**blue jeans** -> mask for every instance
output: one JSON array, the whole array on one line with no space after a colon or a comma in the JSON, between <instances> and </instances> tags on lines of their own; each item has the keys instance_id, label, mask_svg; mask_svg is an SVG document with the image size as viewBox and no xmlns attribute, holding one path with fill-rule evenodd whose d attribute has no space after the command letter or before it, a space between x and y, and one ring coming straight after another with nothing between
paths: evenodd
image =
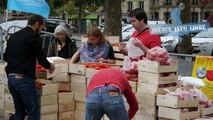
<instances>
[{"instance_id":1,"label":"blue jeans","mask_svg":"<svg viewBox=\"0 0 213 120\"><path fill-rule=\"evenodd\" d=\"M110 86L105 86L100 88L96 88L87 96L86 103L86 120L101 120L102 116L105 114L107 115L110 120L128 120L128 114L126 109L124 103L122 95L118 89ZM111 90L116 91L118 92L110 92Z\"/></svg>"},{"instance_id":2,"label":"blue jeans","mask_svg":"<svg viewBox=\"0 0 213 120\"><path fill-rule=\"evenodd\" d=\"M35 84L35 80L24 75L16 75L12 74L11 76L9 73L8 78L8 84L9 90L12 95L14 103L15 109L15 120L24 120L26 114L26 112L28 116L28 120L40 120L40 114L38 102L38 96L36 90Z\"/></svg>"}]
</instances>

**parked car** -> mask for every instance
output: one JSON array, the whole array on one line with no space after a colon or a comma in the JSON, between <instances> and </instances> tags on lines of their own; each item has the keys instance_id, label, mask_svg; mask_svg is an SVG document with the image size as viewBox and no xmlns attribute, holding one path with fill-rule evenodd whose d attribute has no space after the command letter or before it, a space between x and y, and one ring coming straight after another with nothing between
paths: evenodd
<instances>
[{"instance_id":1,"label":"parked car","mask_svg":"<svg viewBox=\"0 0 213 120\"><path fill-rule=\"evenodd\" d=\"M196 53L204 55L211 55L212 57L213 53L213 28L207 28L209 29L200 32L193 37L192 38L193 53Z\"/></svg>"},{"instance_id":2,"label":"parked car","mask_svg":"<svg viewBox=\"0 0 213 120\"><path fill-rule=\"evenodd\" d=\"M184 34L183 32L174 31L174 32L169 33L168 35L162 36L161 37L161 46L167 50L168 52L172 52L177 53L177 48L180 41L181 43L182 37Z\"/></svg>"},{"instance_id":3,"label":"parked car","mask_svg":"<svg viewBox=\"0 0 213 120\"><path fill-rule=\"evenodd\" d=\"M122 31L122 41L128 41L130 38L132 34L135 30L133 26L132 25L127 28L124 28Z\"/></svg>"},{"instance_id":4,"label":"parked car","mask_svg":"<svg viewBox=\"0 0 213 120\"><path fill-rule=\"evenodd\" d=\"M27 26L27 20L25 19L20 19L18 20L9 20L6 22L1 23L0 25L2 29L6 31L9 27L12 27L9 31L10 34L15 32ZM45 19L45 23L46 21L45 27L43 31L44 31L48 32L53 33L56 27L56 26L61 25L63 25L69 29L71 37L72 35L72 31L70 25L65 22L64 20L56 19ZM11 26L16 26L14 27Z\"/></svg>"}]
</instances>

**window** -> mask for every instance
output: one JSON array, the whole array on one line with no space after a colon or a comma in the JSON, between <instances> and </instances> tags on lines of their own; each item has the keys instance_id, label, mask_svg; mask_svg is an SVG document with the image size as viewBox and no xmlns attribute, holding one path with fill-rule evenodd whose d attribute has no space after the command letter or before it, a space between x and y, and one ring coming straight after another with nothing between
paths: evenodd
<instances>
[{"instance_id":1,"label":"window","mask_svg":"<svg viewBox=\"0 0 213 120\"><path fill-rule=\"evenodd\" d=\"M198 12L192 12L192 23L194 23L198 22Z\"/></svg>"},{"instance_id":2,"label":"window","mask_svg":"<svg viewBox=\"0 0 213 120\"><path fill-rule=\"evenodd\" d=\"M127 12L130 12L132 9L132 1L129 1L127 2L128 6Z\"/></svg>"},{"instance_id":3,"label":"window","mask_svg":"<svg viewBox=\"0 0 213 120\"><path fill-rule=\"evenodd\" d=\"M210 13L211 12L205 12L204 14L204 18L205 20L209 17Z\"/></svg>"},{"instance_id":4,"label":"window","mask_svg":"<svg viewBox=\"0 0 213 120\"><path fill-rule=\"evenodd\" d=\"M171 0L165 0L165 5L171 5L172 4Z\"/></svg>"},{"instance_id":5,"label":"window","mask_svg":"<svg viewBox=\"0 0 213 120\"><path fill-rule=\"evenodd\" d=\"M159 13L158 12L154 12L154 16L155 20L159 20Z\"/></svg>"},{"instance_id":6,"label":"window","mask_svg":"<svg viewBox=\"0 0 213 120\"><path fill-rule=\"evenodd\" d=\"M170 13L169 12L165 12L167 13L164 13L164 20L167 21L168 21L170 17Z\"/></svg>"},{"instance_id":7,"label":"window","mask_svg":"<svg viewBox=\"0 0 213 120\"><path fill-rule=\"evenodd\" d=\"M192 5L198 5L199 1L197 0L192 0Z\"/></svg>"},{"instance_id":8,"label":"window","mask_svg":"<svg viewBox=\"0 0 213 120\"><path fill-rule=\"evenodd\" d=\"M144 1L139 1L139 8L144 9Z\"/></svg>"}]
</instances>

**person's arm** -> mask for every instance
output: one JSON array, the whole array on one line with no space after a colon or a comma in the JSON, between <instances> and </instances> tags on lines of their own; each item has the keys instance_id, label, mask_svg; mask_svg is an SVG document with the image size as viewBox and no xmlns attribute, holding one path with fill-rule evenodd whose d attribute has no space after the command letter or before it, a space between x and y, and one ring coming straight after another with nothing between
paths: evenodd
<instances>
[{"instance_id":1,"label":"person's arm","mask_svg":"<svg viewBox=\"0 0 213 120\"><path fill-rule=\"evenodd\" d=\"M36 57L38 61L38 63L42 66L47 69L49 69L49 73L53 73L55 69L55 65L54 64L49 62L46 58L42 50L42 44L41 43L42 39L41 41L40 36L37 36L37 38L35 38L35 46L34 50L36 51Z\"/></svg>"},{"instance_id":2,"label":"person's arm","mask_svg":"<svg viewBox=\"0 0 213 120\"><path fill-rule=\"evenodd\" d=\"M79 50L77 51L76 52L72 57L70 63L75 63L78 59L80 55L80 51Z\"/></svg>"},{"instance_id":3,"label":"person's arm","mask_svg":"<svg viewBox=\"0 0 213 120\"><path fill-rule=\"evenodd\" d=\"M126 83L127 81L127 87L125 91L123 93L129 105L128 116L129 116L129 120L131 120L134 116L138 110L138 102L129 84L127 80Z\"/></svg>"}]
</instances>

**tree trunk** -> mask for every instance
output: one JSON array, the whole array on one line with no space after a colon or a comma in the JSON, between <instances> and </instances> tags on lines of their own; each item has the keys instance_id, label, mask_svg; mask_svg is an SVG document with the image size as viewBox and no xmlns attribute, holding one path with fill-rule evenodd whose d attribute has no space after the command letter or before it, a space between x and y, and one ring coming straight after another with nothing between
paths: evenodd
<instances>
[{"instance_id":1,"label":"tree trunk","mask_svg":"<svg viewBox=\"0 0 213 120\"><path fill-rule=\"evenodd\" d=\"M178 48L178 53L187 54L191 54L193 51L193 49L191 41L191 35L190 33L188 34L183 36L182 39L182 40L179 44L177 50ZM191 9L190 4L190 0L181 0L181 3L182 1L185 5L185 7L181 12L181 20L183 24L186 23L190 23L191 21L191 14L190 7Z\"/></svg>"},{"instance_id":2,"label":"tree trunk","mask_svg":"<svg viewBox=\"0 0 213 120\"><path fill-rule=\"evenodd\" d=\"M122 18L121 8L121 4L122 0L105 0L104 6L105 8L105 21L104 19L105 23L105 27L104 34L107 36L120 36L120 41L121 39L121 34L122 22L121 18Z\"/></svg>"}]
</instances>

